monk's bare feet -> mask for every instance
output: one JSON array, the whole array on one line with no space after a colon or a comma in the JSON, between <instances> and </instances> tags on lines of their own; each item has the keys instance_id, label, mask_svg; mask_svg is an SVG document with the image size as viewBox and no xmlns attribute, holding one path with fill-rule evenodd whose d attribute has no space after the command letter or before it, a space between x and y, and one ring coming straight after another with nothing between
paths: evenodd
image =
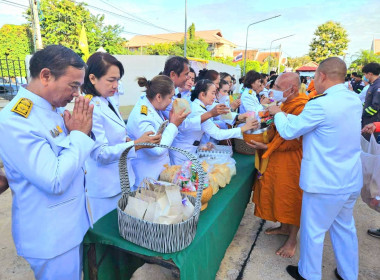
<instances>
[{"instance_id":1,"label":"monk's bare feet","mask_svg":"<svg viewBox=\"0 0 380 280\"><path fill-rule=\"evenodd\" d=\"M290 233L289 228L283 225L282 225L278 227L269 228L265 230L265 234L270 235L287 235L287 237Z\"/></svg>"},{"instance_id":2,"label":"monk's bare feet","mask_svg":"<svg viewBox=\"0 0 380 280\"><path fill-rule=\"evenodd\" d=\"M278 255L284 258L291 258L294 256L296 249L297 241L292 238L289 237L282 247L276 252L276 255Z\"/></svg>"}]
</instances>

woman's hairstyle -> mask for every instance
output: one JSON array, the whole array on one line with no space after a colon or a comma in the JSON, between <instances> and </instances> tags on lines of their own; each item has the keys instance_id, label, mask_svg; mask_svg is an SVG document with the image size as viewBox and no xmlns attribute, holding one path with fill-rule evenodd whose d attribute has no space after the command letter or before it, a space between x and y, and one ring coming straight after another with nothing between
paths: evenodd
<instances>
[{"instance_id":1,"label":"woman's hairstyle","mask_svg":"<svg viewBox=\"0 0 380 280\"><path fill-rule=\"evenodd\" d=\"M275 75L271 76L269 80L270 84L269 88L272 89L278 76L279 75Z\"/></svg>"},{"instance_id":2,"label":"woman's hairstyle","mask_svg":"<svg viewBox=\"0 0 380 280\"><path fill-rule=\"evenodd\" d=\"M208 70L204 68L204 69L199 71L198 80L207 79L213 81L217 80L219 73L217 71L213 70Z\"/></svg>"},{"instance_id":3,"label":"woman's hairstyle","mask_svg":"<svg viewBox=\"0 0 380 280\"><path fill-rule=\"evenodd\" d=\"M225 72L220 72L220 79L223 80L227 77L230 77L232 81L233 77L231 75Z\"/></svg>"},{"instance_id":4,"label":"woman's hairstyle","mask_svg":"<svg viewBox=\"0 0 380 280\"><path fill-rule=\"evenodd\" d=\"M164 75L156 75L152 80L148 80L144 77L139 77L137 78L137 82L140 87L146 87L146 90L145 90L147 98L150 100L154 99L155 96L159 93L163 97L164 97L171 94L174 89L174 84L173 82L168 76Z\"/></svg>"},{"instance_id":5,"label":"woman's hairstyle","mask_svg":"<svg viewBox=\"0 0 380 280\"><path fill-rule=\"evenodd\" d=\"M221 79L219 85L219 89L221 89L224 85L228 85L229 87L229 83L226 81Z\"/></svg>"},{"instance_id":6,"label":"woman's hairstyle","mask_svg":"<svg viewBox=\"0 0 380 280\"><path fill-rule=\"evenodd\" d=\"M195 71L191 66L189 69L189 72L194 73L195 78L196 80L197 76Z\"/></svg>"},{"instance_id":7,"label":"woman's hairstyle","mask_svg":"<svg viewBox=\"0 0 380 280\"><path fill-rule=\"evenodd\" d=\"M91 73L98 79L99 79L106 74L109 68L113 65L119 68L120 74L120 79L124 74L124 70L123 66L120 61L119 61L113 56L107 53L100 52L96 52L89 57L87 61L87 67L83 85L82 86L82 91L86 94L90 94L96 96L100 96L99 92L95 88L91 82L89 77Z\"/></svg>"},{"instance_id":8,"label":"woman's hairstyle","mask_svg":"<svg viewBox=\"0 0 380 280\"><path fill-rule=\"evenodd\" d=\"M193 101L198 98L200 93L203 92L207 92L210 86L214 85L214 84L211 80L205 79L201 79L203 80L199 80L195 86L194 90L191 91L191 101Z\"/></svg>"},{"instance_id":9,"label":"woman's hairstyle","mask_svg":"<svg viewBox=\"0 0 380 280\"><path fill-rule=\"evenodd\" d=\"M261 74L253 70L252 70L248 72L247 71L244 81L244 87L247 88L251 88L251 84L257 81L257 80L261 80Z\"/></svg>"}]
</instances>

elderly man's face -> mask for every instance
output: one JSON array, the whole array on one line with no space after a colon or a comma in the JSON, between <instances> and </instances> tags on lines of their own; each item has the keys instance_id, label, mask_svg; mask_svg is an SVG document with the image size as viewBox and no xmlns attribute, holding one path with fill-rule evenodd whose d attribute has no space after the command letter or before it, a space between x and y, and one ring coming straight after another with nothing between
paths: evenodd
<instances>
[{"instance_id":1,"label":"elderly man's face","mask_svg":"<svg viewBox=\"0 0 380 280\"><path fill-rule=\"evenodd\" d=\"M287 97L293 93L292 86L289 82L288 80L284 79L280 76L281 77L277 78L273 87L273 89L278 90L283 92L283 96L286 97Z\"/></svg>"}]
</instances>

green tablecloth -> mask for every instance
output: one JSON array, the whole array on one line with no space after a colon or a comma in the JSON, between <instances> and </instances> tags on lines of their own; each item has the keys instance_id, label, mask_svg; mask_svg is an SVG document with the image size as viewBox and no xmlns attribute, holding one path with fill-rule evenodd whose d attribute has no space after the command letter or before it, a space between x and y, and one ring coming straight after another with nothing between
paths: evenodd
<instances>
[{"instance_id":1,"label":"green tablecloth","mask_svg":"<svg viewBox=\"0 0 380 280\"><path fill-rule=\"evenodd\" d=\"M219 191L210 201L207 209L201 212L194 241L186 248L180 252L169 254L158 253L141 247L125 240L120 237L118 230L117 211L112 211L97 222L87 233L84 239L84 269L85 279L88 279L88 265L86 254L90 244L95 243L98 262L101 254L104 258L98 272L98 279L128 279L137 267L142 265L142 261L130 255L126 256L121 250L129 251L144 255L161 257L166 260L172 260L180 270L180 279L214 279L225 253L235 234L246 209L254 179L254 156L235 154L237 173L232 179L229 185Z\"/></svg>"}]
</instances>

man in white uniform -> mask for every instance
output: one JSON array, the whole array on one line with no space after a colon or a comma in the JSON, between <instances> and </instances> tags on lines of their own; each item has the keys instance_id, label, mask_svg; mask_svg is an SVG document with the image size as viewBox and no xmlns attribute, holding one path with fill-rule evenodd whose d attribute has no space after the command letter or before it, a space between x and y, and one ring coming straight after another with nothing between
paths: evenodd
<instances>
[{"instance_id":1,"label":"man in white uniform","mask_svg":"<svg viewBox=\"0 0 380 280\"><path fill-rule=\"evenodd\" d=\"M303 136L303 157L301 165L300 186L303 190L300 237L300 260L298 266L288 266L287 271L295 279L321 280L323 246L325 233L329 231L337 263L336 275L338 279L352 280L358 278L358 244L353 213L353 208L362 186L362 170L360 156L361 121L362 107L356 93L348 90L343 84L347 69L345 63L337 57L331 57L321 62L315 74L315 88L319 94L307 103L302 113L298 116L284 114L277 105L269 108L270 113L275 116L275 124L279 133L284 139L289 140Z\"/></svg>"},{"instance_id":2,"label":"man in white uniform","mask_svg":"<svg viewBox=\"0 0 380 280\"><path fill-rule=\"evenodd\" d=\"M89 106L89 100L79 95L79 89L84 79L86 65L80 57L71 50L62 46L52 45L35 53L30 61L31 82L25 88L21 88L16 96L0 113L0 133L3 137L0 143L0 152L13 196L12 215L12 234L18 254L26 259L34 272L36 279L81 280L82 240L90 225L85 196L85 174L84 163L96 142L87 135L91 133L93 105ZM66 106L75 96L76 98L72 115L67 110L61 115L56 108Z\"/></svg>"}]
</instances>

